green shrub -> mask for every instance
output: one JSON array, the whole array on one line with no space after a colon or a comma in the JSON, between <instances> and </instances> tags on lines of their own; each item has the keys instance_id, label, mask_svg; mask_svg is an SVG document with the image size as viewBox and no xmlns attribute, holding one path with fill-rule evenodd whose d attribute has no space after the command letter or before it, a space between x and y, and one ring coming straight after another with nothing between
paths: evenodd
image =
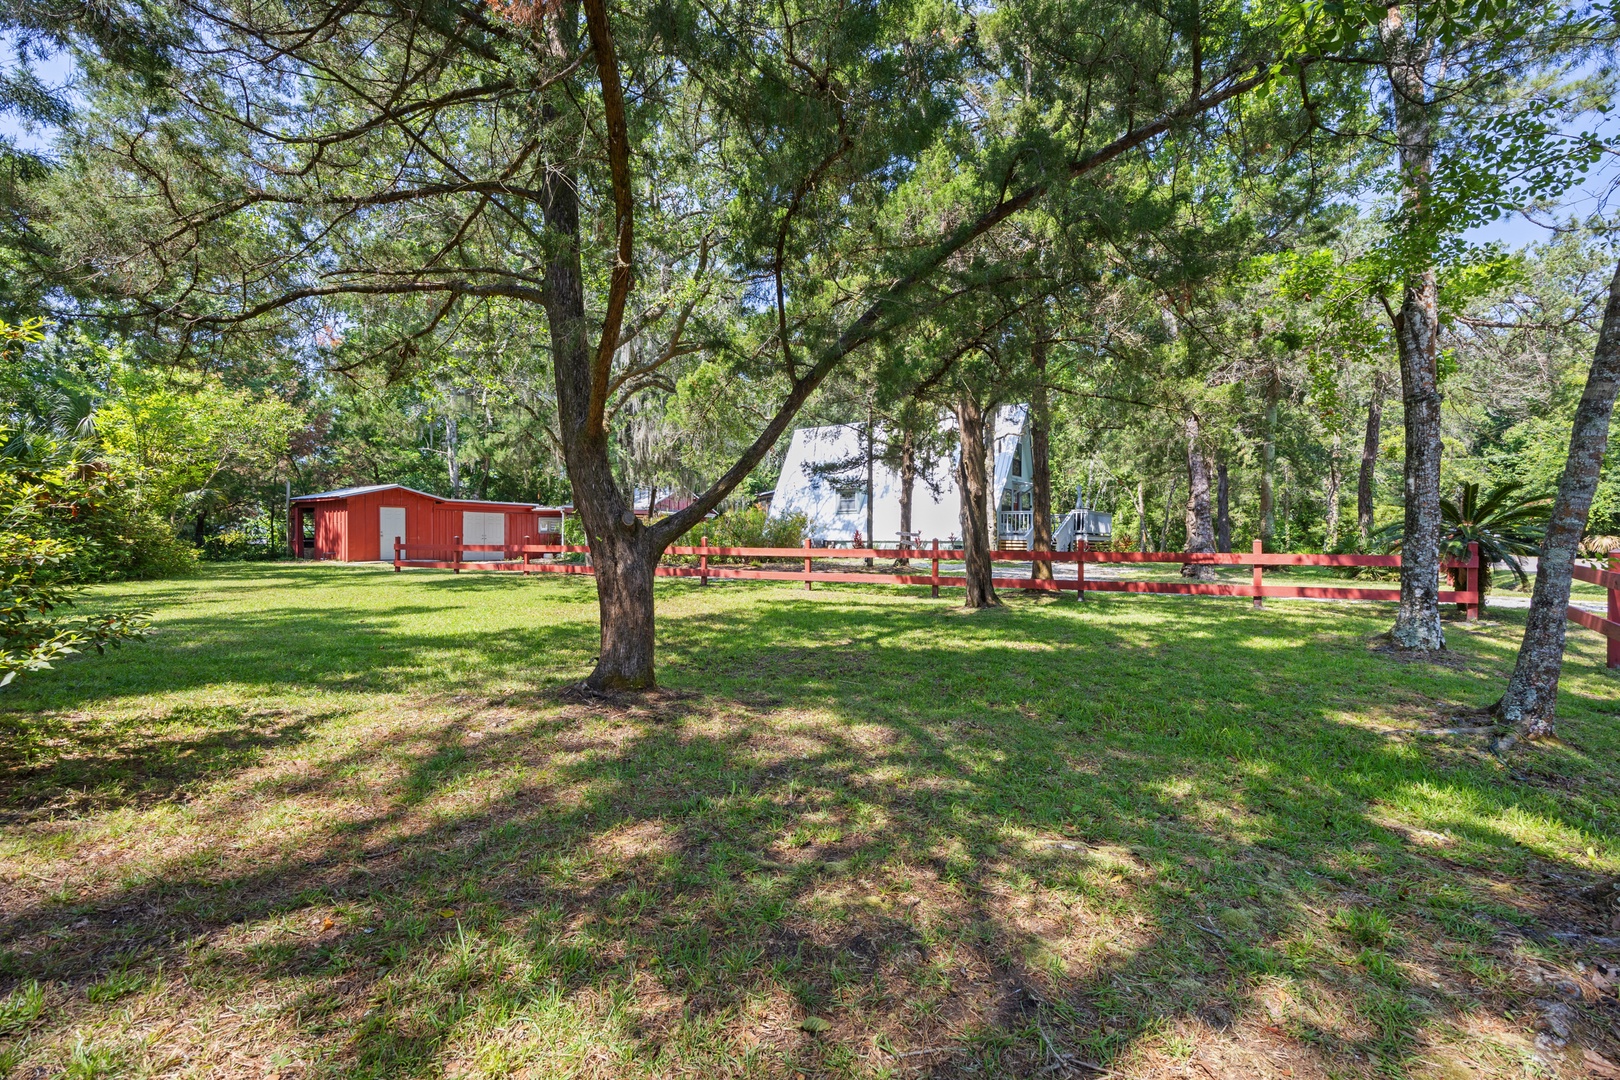
<instances>
[{"instance_id":1,"label":"green shrub","mask_svg":"<svg viewBox=\"0 0 1620 1080\"><path fill-rule=\"evenodd\" d=\"M706 535L711 546L730 547L799 547L808 532L808 518L802 514L790 514L775 518L769 517L765 509L756 505L728 511L717 517L701 523L676 542L676 546L698 546Z\"/></svg>"}]
</instances>

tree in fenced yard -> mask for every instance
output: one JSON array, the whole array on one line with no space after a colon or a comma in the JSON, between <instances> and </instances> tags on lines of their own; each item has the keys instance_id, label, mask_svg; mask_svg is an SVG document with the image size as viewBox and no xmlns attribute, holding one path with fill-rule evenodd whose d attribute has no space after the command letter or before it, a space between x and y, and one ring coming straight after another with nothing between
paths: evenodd
<instances>
[{"instance_id":1,"label":"tree in fenced yard","mask_svg":"<svg viewBox=\"0 0 1620 1080\"><path fill-rule=\"evenodd\" d=\"M1538 739L1554 734L1558 684L1562 666L1573 565L1585 530L1605 457L1616 394L1620 389L1620 269L1617 265L1594 355L1569 439L1569 452L1545 531L1524 635L1508 687L1491 710L1518 735Z\"/></svg>"},{"instance_id":2,"label":"tree in fenced yard","mask_svg":"<svg viewBox=\"0 0 1620 1080\"><path fill-rule=\"evenodd\" d=\"M1401 597L1391 639L1402 648L1429 650L1445 648L1438 598L1441 478L1440 270L1468 259L1461 233L1534 197L1551 197L1568 188L1602 152L1596 137L1570 137L1561 124L1607 98L1576 76L1578 66L1607 32L1601 15L1555 3L1471 6L1397 4L1367 10L1337 25L1344 39L1332 50L1342 57L1359 56L1387 94L1387 136L1396 148L1396 208L1382 254L1385 279L1399 303L1380 293L1396 339L1403 395L1405 439Z\"/></svg>"},{"instance_id":3,"label":"tree in fenced yard","mask_svg":"<svg viewBox=\"0 0 1620 1080\"><path fill-rule=\"evenodd\" d=\"M944 10L888 11L818 1L791 11L767 5L612 13L601 0L547 4L444 0L423 10L188 6L177 10L156 110L113 69L91 68L91 108L73 159L48 196L50 238L78 283L92 281L117 315L148 317L183 357L238 331L296 338L307 324L394 311L396 340L375 340L377 363L408 367L465 326L470 311L544 312L540 323L555 388L554 433L593 552L603 639L591 687L653 686L653 569L659 555L750 476L821 383L856 354L928 313L925 285L946 268L971 281L984 238L1054 193L1072 194L1130 154L1285 73L1288 85L1312 86L1320 12L1303 6L1278 14L1231 2L1175 16L1167 49L1162 11L1126 0L1096 5L1008 4L998 17L999 51L979 54L959 15ZM680 371L691 344L764 400L753 431L688 508L654 524L639 522L620 485L610 432L617 404L662 371ZM709 227L732 290L729 324L681 328L678 315ZM962 97L1000 79L1040 89L1039 102L976 131ZM911 182L927 160L951 195L942 200ZM654 331L671 344L636 360L626 341Z\"/></svg>"}]
</instances>

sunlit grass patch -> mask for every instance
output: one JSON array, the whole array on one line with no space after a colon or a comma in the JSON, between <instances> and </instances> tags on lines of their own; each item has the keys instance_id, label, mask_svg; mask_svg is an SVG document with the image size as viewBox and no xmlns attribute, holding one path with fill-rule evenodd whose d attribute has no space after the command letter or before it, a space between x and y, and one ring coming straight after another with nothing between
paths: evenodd
<instances>
[{"instance_id":1,"label":"sunlit grass patch","mask_svg":"<svg viewBox=\"0 0 1620 1080\"><path fill-rule=\"evenodd\" d=\"M1550 987L1602 951L1607 924L1575 895L1582 884L1620 869L1618 682L1599 665L1600 644L1572 635L1561 744L1498 762L1475 740L1414 740L1403 731L1456 704L1490 701L1517 637L1513 621L1453 636L1457 664L1397 663L1366 648L1389 615L1379 606L1129 597L1025 601L979 617L918 590L799 590L752 584L660 585L660 693L591 704L559 693L587 670L596 645L590 583L304 566L217 570L198 580L121 587L159 608L158 634L110 658L67 666L7 691L0 824L0 1068L15 1074L394 1076L1082 1076L1085 1060L1123 1076L1448 1075L1574 1073L1578 1046L1620 1061L1593 997L1562 1047L1537 1028Z\"/></svg>"}]
</instances>

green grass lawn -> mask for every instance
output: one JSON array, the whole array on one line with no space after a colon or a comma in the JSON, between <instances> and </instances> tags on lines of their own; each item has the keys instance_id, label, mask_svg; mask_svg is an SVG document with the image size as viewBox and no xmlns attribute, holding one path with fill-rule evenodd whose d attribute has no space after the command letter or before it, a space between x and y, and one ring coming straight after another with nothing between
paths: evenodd
<instances>
[{"instance_id":1,"label":"green grass lawn","mask_svg":"<svg viewBox=\"0 0 1620 1080\"><path fill-rule=\"evenodd\" d=\"M1620 962L1620 931L1577 890L1620 869L1620 679L1603 668L1601 638L1573 629L1560 710L1563 741L1494 759L1480 737L1413 737L1497 696L1512 661L1523 612L1447 628L1453 651L1435 663L1378 650L1389 606L1141 596L1010 598L1006 610L968 613L922 589L659 583L660 692L605 700L568 691L594 658L596 612L590 580L307 566L215 567L199 579L99 588L90 604L141 603L158 611L151 639L28 678L0 695L0 1076L1049 1077L1597 1076L1620 1057L1620 1011L1602 965Z\"/></svg>"}]
</instances>

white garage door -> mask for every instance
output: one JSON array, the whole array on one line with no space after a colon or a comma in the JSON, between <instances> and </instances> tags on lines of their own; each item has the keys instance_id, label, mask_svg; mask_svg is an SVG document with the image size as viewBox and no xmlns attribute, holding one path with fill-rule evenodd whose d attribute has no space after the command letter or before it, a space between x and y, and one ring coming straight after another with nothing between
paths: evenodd
<instances>
[{"instance_id":1,"label":"white garage door","mask_svg":"<svg viewBox=\"0 0 1620 1080\"><path fill-rule=\"evenodd\" d=\"M384 506L380 508L380 535L379 558L386 561L392 561L394 557L396 537L403 542L406 538L406 529L405 522L406 512L404 508Z\"/></svg>"},{"instance_id":2,"label":"white garage door","mask_svg":"<svg viewBox=\"0 0 1620 1080\"><path fill-rule=\"evenodd\" d=\"M463 526L462 541L463 545L486 544L505 544L505 515L501 513L475 512L468 511L463 513ZM465 561L500 561L504 555L498 552L468 552L463 557Z\"/></svg>"}]
</instances>

